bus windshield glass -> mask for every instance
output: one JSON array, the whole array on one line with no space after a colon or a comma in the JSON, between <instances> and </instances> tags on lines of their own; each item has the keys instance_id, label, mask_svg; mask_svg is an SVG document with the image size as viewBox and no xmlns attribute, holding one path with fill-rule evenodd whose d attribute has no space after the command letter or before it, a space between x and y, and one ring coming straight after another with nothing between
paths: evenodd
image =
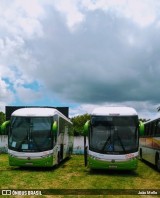
<instances>
[{"instance_id":1,"label":"bus windshield glass","mask_svg":"<svg viewBox=\"0 0 160 198\"><path fill-rule=\"evenodd\" d=\"M27 152L39 152L48 150L52 148L52 138L51 127L52 121L51 117L25 117L13 116L11 119L11 126L9 138L9 148L16 151Z\"/></svg>"},{"instance_id":2,"label":"bus windshield glass","mask_svg":"<svg viewBox=\"0 0 160 198\"><path fill-rule=\"evenodd\" d=\"M124 154L138 151L138 117L136 116L92 116L91 119L91 127L90 136L89 140L90 150L101 153L112 154Z\"/></svg>"}]
</instances>

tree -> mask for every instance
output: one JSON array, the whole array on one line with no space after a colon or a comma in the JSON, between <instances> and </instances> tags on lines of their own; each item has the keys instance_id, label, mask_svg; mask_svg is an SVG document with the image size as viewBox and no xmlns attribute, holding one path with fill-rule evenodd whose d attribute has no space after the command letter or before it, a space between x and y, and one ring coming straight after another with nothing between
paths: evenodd
<instances>
[{"instance_id":1,"label":"tree","mask_svg":"<svg viewBox=\"0 0 160 198\"><path fill-rule=\"evenodd\" d=\"M0 112L0 126L5 120L5 114L2 112Z\"/></svg>"},{"instance_id":2,"label":"tree","mask_svg":"<svg viewBox=\"0 0 160 198\"><path fill-rule=\"evenodd\" d=\"M0 112L0 127L5 120L6 118L4 113L2 112ZM1 127L0 128L0 135L1 133Z\"/></svg>"},{"instance_id":3,"label":"tree","mask_svg":"<svg viewBox=\"0 0 160 198\"><path fill-rule=\"evenodd\" d=\"M144 122L150 121L148 120L150 119L141 118L140 117L139 121Z\"/></svg>"},{"instance_id":4,"label":"tree","mask_svg":"<svg viewBox=\"0 0 160 198\"><path fill-rule=\"evenodd\" d=\"M88 119L89 121L90 119L90 115L88 114L84 114L82 115L81 115L71 118L71 120L73 124L74 130L74 134L75 136L82 135L83 135L83 129L84 125Z\"/></svg>"}]
</instances>

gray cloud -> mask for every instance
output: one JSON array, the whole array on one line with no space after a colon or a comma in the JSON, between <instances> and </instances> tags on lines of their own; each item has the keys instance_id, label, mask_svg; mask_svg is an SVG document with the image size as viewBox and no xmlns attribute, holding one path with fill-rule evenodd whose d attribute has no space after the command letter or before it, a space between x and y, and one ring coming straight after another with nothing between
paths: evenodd
<instances>
[{"instance_id":1,"label":"gray cloud","mask_svg":"<svg viewBox=\"0 0 160 198\"><path fill-rule=\"evenodd\" d=\"M154 24L148 27L142 28L128 19L122 17L118 17L112 13L106 13L102 11L85 12L86 17L84 22L80 24L74 32L71 32L66 25L64 20L60 13L53 9L49 9L46 20L42 21L45 37L27 43L27 47L32 49L32 55L38 62L38 71L34 74L36 78L42 82L47 90L59 96L78 103L99 103L107 101L109 102L136 101L146 101L159 102L159 90L158 86L159 82L160 67L159 62L159 46L160 40L158 36L159 28Z\"/></svg>"}]
</instances>

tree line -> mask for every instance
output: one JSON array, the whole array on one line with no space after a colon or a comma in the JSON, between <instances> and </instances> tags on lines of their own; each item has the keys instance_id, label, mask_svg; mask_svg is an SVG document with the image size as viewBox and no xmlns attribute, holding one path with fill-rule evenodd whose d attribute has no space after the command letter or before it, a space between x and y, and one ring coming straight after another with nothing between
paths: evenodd
<instances>
[{"instance_id":1,"label":"tree line","mask_svg":"<svg viewBox=\"0 0 160 198\"><path fill-rule=\"evenodd\" d=\"M84 115L79 115L72 118L71 117L71 121L73 124L74 132L74 136L79 136L83 135L83 129L84 125L88 119L89 121L90 119L90 115L88 114L82 114Z\"/></svg>"},{"instance_id":2,"label":"tree line","mask_svg":"<svg viewBox=\"0 0 160 198\"><path fill-rule=\"evenodd\" d=\"M6 117L4 113L2 112L0 112L0 126L6 119Z\"/></svg>"},{"instance_id":3,"label":"tree line","mask_svg":"<svg viewBox=\"0 0 160 198\"><path fill-rule=\"evenodd\" d=\"M4 113L2 112L0 112L0 127L1 125L6 119L6 117ZM0 135L1 133L1 126L0 128Z\"/></svg>"}]
</instances>

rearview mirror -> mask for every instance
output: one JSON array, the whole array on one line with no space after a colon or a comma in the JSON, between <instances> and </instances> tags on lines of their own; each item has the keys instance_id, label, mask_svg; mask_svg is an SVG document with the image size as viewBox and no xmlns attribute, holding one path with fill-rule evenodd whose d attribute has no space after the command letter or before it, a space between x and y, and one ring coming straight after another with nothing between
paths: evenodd
<instances>
[{"instance_id":1,"label":"rearview mirror","mask_svg":"<svg viewBox=\"0 0 160 198\"><path fill-rule=\"evenodd\" d=\"M88 135L90 126L90 120L89 120L85 123L84 128L84 134L85 136Z\"/></svg>"},{"instance_id":2,"label":"rearview mirror","mask_svg":"<svg viewBox=\"0 0 160 198\"><path fill-rule=\"evenodd\" d=\"M8 132L6 132L8 126L10 125L10 120L7 121L6 120L3 124L2 122L1 129L1 134L4 135Z\"/></svg>"},{"instance_id":3,"label":"rearview mirror","mask_svg":"<svg viewBox=\"0 0 160 198\"><path fill-rule=\"evenodd\" d=\"M140 136L143 136L144 134L144 123L141 121L139 121L139 132Z\"/></svg>"},{"instance_id":4,"label":"rearview mirror","mask_svg":"<svg viewBox=\"0 0 160 198\"><path fill-rule=\"evenodd\" d=\"M57 121L54 121L53 125L52 126L52 130L54 134L57 134L58 128Z\"/></svg>"}]
</instances>

